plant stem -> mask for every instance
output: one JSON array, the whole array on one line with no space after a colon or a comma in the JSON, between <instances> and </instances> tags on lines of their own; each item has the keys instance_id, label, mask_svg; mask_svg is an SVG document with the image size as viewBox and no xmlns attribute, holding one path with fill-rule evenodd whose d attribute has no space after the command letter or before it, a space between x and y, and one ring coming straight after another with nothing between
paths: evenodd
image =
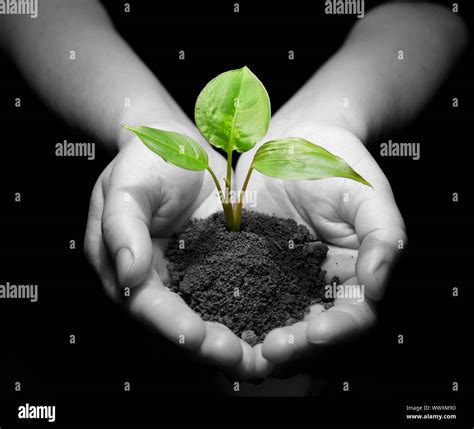
<instances>
[{"instance_id":1,"label":"plant stem","mask_svg":"<svg viewBox=\"0 0 474 429\"><path fill-rule=\"evenodd\" d=\"M227 169L226 184L225 199L226 203L230 203L232 207L232 205L230 199L229 201L231 187L232 173L232 155L233 151L231 149L227 154Z\"/></svg>"},{"instance_id":2,"label":"plant stem","mask_svg":"<svg viewBox=\"0 0 474 429\"><path fill-rule=\"evenodd\" d=\"M211 175L212 178L218 190L220 199L222 204L224 213L226 220L227 225L229 226L233 224L233 211L232 204L226 200L226 199L223 192L219 182L213 170L208 166L207 169Z\"/></svg>"},{"instance_id":3,"label":"plant stem","mask_svg":"<svg viewBox=\"0 0 474 429\"><path fill-rule=\"evenodd\" d=\"M224 203L224 196L219 182L214 172L209 165L207 168L218 190L220 198L222 203Z\"/></svg>"},{"instance_id":4,"label":"plant stem","mask_svg":"<svg viewBox=\"0 0 474 429\"><path fill-rule=\"evenodd\" d=\"M233 228L234 220L234 216L232 204L228 202L224 203L223 204L223 208L227 226L229 230L234 230Z\"/></svg>"},{"instance_id":5,"label":"plant stem","mask_svg":"<svg viewBox=\"0 0 474 429\"><path fill-rule=\"evenodd\" d=\"M253 170L252 164L249 169L241 190L239 194L238 200L234 209L233 217L232 230L235 231L239 231L240 229L241 218L241 214L243 202L243 197L245 193Z\"/></svg>"}]
</instances>

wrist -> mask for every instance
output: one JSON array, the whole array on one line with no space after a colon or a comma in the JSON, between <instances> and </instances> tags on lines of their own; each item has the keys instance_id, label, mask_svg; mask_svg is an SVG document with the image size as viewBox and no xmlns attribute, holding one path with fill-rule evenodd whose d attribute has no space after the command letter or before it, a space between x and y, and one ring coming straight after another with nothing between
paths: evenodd
<instances>
[{"instance_id":1,"label":"wrist","mask_svg":"<svg viewBox=\"0 0 474 429\"><path fill-rule=\"evenodd\" d=\"M118 137L116 139L116 148L120 151L126 147L132 142L138 138L123 126L143 126L158 129L176 132L189 135L188 129L175 119L161 116L159 120L148 121L144 119L145 120L131 121L124 121L120 124L120 128L117 132Z\"/></svg>"},{"instance_id":2,"label":"wrist","mask_svg":"<svg viewBox=\"0 0 474 429\"><path fill-rule=\"evenodd\" d=\"M162 105L155 106L149 104L143 105L142 103L141 107L132 109L129 107L124 107L118 122L117 127L115 143L118 150L122 149L134 140L134 135L129 131L123 127L124 125L131 126L144 126L186 134L194 138L194 132L192 123L183 112L168 108L164 109Z\"/></svg>"},{"instance_id":3,"label":"wrist","mask_svg":"<svg viewBox=\"0 0 474 429\"><path fill-rule=\"evenodd\" d=\"M194 125L186 115L165 90L158 86L154 92L154 88L150 88L146 91L142 90L136 90L133 99L125 99L121 111L119 112L116 124L115 141L115 145L119 151L132 140L131 133L122 127L125 125L130 126L147 126L186 134L193 130ZM155 92L160 96L151 96L148 94Z\"/></svg>"},{"instance_id":4,"label":"wrist","mask_svg":"<svg viewBox=\"0 0 474 429\"><path fill-rule=\"evenodd\" d=\"M211 157L213 151L217 152L202 136L197 128L188 117L183 114L181 117L171 115L165 116L152 115L154 119L150 121L142 120L130 121L123 123L123 125L136 126L142 126L179 133L190 137L198 142L208 153ZM132 143L139 140L133 133L121 126L120 127L120 134L116 141L117 150L121 151ZM157 121L156 117L160 117Z\"/></svg>"},{"instance_id":5,"label":"wrist","mask_svg":"<svg viewBox=\"0 0 474 429\"><path fill-rule=\"evenodd\" d=\"M283 108L278 112L272 120L271 130L270 134L273 136L281 135L286 130L292 130L296 126L308 124L324 127L328 126L343 129L352 134L365 144L369 138L370 134L368 125L360 111L355 105L344 107L344 100L337 100L337 102L326 102L323 107L321 104L308 107L290 110Z\"/></svg>"}]
</instances>

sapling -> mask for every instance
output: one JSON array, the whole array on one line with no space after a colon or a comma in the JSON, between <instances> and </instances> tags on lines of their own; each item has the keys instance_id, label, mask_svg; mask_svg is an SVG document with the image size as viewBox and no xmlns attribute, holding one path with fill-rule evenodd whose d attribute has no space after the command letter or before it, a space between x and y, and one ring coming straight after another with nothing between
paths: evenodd
<instances>
[{"instance_id":1,"label":"sapling","mask_svg":"<svg viewBox=\"0 0 474 429\"><path fill-rule=\"evenodd\" d=\"M204 138L213 146L224 151L227 156L227 170L224 190L220 185L218 178L209 164L206 150L197 142L187 135L143 126L124 126L129 130L136 134L147 147L168 162L184 169L197 171L208 170L217 188L222 204L228 230L239 231L244 196L253 170L271 177L288 180L313 180L334 177L348 178L369 186L371 185L356 172L341 158L334 155L323 148L304 139L296 137L286 137L264 143L256 152L236 201L232 202L232 160L234 151L241 153L251 150L265 135L269 127L271 114L269 95L258 78L246 66L240 69L232 70L222 73L208 83L197 98L195 109L195 122Z\"/></svg>"}]
</instances>

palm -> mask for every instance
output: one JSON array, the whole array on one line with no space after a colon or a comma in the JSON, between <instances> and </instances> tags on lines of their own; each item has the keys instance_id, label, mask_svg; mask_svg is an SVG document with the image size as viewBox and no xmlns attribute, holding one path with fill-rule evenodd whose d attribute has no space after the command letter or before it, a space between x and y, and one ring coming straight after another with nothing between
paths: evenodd
<instances>
[{"instance_id":1,"label":"palm","mask_svg":"<svg viewBox=\"0 0 474 429\"><path fill-rule=\"evenodd\" d=\"M302 137L323 147L346 160L349 164L373 185L373 189L347 179L335 178L316 181L289 181L277 180L254 172L248 186L248 192L254 192L257 203L257 210L283 217L289 217L306 226L321 239L330 244L330 250L323 267L327 272L327 282L336 275L343 284L358 285L365 283L366 298L362 304L355 299L336 299L334 307L322 316L322 306L315 306L303 321L292 326L274 330L267 336L261 349L256 350L263 375L282 366L274 364L290 363L302 355L308 355L317 346L344 342L367 330L375 320L374 309L370 298L379 299L383 280L374 278L375 253L384 251L375 240L386 241L385 245L393 247L385 251L390 253L393 248L395 238L404 239L403 224L393 199L388 182L379 167L358 139L346 132L337 128L306 125L295 129L286 130L284 135ZM242 155L236 170L236 179L238 184L242 183L254 153ZM287 341L290 335L297 340L293 342ZM359 259L361 244L363 256ZM284 137L280 135L271 137Z\"/></svg>"},{"instance_id":2,"label":"palm","mask_svg":"<svg viewBox=\"0 0 474 429\"><path fill-rule=\"evenodd\" d=\"M96 183L92 196L85 242L86 254L100 275L105 289L114 299L122 300L124 292L120 293L120 287L131 288L130 298L125 301L130 311L173 342L186 349L194 351L195 355L217 365L231 369L239 378L244 378L250 371L246 368L248 349L229 329L221 325L204 323L184 302L179 296L165 287L167 273L164 252L167 240L173 232L181 230L184 224L192 217L205 217L219 209L220 203L211 179L206 172L185 171L166 163L137 141L126 146L104 171ZM223 178L226 167L224 159L213 151L209 155L211 165L219 176ZM130 250L133 255L133 264L129 263L123 255L128 253L124 249Z\"/></svg>"}]
</instances>

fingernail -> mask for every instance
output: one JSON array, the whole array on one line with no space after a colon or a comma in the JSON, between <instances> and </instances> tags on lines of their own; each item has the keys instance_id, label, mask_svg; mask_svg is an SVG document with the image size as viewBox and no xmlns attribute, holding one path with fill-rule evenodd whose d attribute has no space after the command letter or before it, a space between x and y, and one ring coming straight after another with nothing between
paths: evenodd
<instances>
[{"instance_id":1,"label":"fingernail","mask_svg":"<svg viewBox=\"0 0 474 429\"><path fill-rule=\"evenodd\" d=\"M132 252L127 248L122 248L117 252L116 259L116 266L118 281L120 286L125 286L127 276L133 263L134 259Z\"/></svg>"}]
</instances>

